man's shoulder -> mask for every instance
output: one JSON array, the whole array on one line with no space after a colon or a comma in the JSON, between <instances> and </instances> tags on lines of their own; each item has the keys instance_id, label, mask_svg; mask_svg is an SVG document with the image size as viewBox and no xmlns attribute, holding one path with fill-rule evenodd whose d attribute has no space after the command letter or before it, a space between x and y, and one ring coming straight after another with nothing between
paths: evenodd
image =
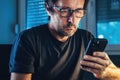
<instances>
[{"instance_id":1,"label":"man's shoulder","mask_svg":"<svg viewBox=\"0 0 120 80\"><path fill-rule=\"evenodd\" d=\"M31 28L25 31L41 31L49 29L48 28L48 24L44 24L42 25L36 26Z\"/></svg>"},{"instance_id":2,"label":"man's shoulder","mask_svg":"<svg viewBox=\"0 0 120 80\"><path fill-rule=\"evenodd\" d=\"M20 32L19 34L19 38L20 36L25 38L26 37L30 37L28 38L32 37L32 38L40 36L38 37L46 36L44 35L48 34L49 30L48 32L48 26L49 25L46 24L42 25L30 28Z\"/></svg>"},{"instance_id":3,"label":"man's shoulder","mask_svg":"<svg viewBox=\"0 0 120 80\"><path fill-rule=\"evenodd\" d=\"M78 29L76 33L77 37L79 37L84 41L85 45L86 46L89 41L90 40L95 37L93 35L90 31L89 31L82 29Z\"/></svg>"},{"instance_id":4,"label":"man's shoulder","mask_svg":"<svg viewBox=\"0 0 120 80\"><path fill-rule=\"evenodd\" d=\"M45 32L48 30L48 24L45 24L37 26L24 30L24 31L21 32L23 33L25 33L28 34L26 33L31 34L37 34Z\"/></svg>"},{"instance_id":5,"label":"man's shoulder","mask_svg":"<svg viewBox=\"0 0 120 80\"><path fill-rule=\"evenodd\" d=\"M93 36L93 35L90 31L83 29L79 29L75 32L78 34L84 36L91 36L89 35Z\"/></svg>"},{"instance_id":6,"label":"man's shoulder","mask_svg":"<svg viewBox=\"0 0 120 80\"><path fill-rule=\"evenodd\" d=\"M77 31L81 33L91 33L87 30L83 29L78 29Z\"/></svg>"}]
</instances>

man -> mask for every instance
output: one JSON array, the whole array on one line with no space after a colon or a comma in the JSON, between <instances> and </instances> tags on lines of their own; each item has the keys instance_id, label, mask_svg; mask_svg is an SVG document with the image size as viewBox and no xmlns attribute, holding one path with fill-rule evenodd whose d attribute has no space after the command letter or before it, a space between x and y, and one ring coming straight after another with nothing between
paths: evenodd
<instances>
[{"instance_id":1,"label":"man","mask_svg":"<svg viewBox=\"0 0 120 80\"><path fill-rule=\"evenodd\" d=\"M88 0L46 0L45 4L47 13L50 17L50 21L48 24L42 25L41 26L26 30L20 33L16 40L12 50L10 60L10 64L11 80L83 80L84 72L83 70L90 72L97 78L101 80L120 80L118 76L114 75L114 71L113 73L112 70L116 71L117 74L120 74L120 72L117 72L118 68L111 62L108 56L105 52L94 52L92 57L87 55L83 58L88 61L81 60L82 54L87 45L89 41L89 40L93 38L93 35L89 32L81 29L77 29L79 22L84 15L86 6ZM81 64L87 66L89 67L82 67Z\"/></svg>"}]
</instances>

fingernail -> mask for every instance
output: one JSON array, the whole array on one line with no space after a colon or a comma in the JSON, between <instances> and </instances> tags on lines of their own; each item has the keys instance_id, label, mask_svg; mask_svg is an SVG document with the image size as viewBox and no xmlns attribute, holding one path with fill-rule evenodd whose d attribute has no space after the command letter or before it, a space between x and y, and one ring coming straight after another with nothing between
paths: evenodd
<instances>
[{"instance_id":1,"label":"fingernail","mask_svg":"<svg viewBox=\"0 0 120 80\"><path fill-rule=\"evenodd\" d=\"M82 61L79 62L82 63Z\"/></svg>"},{"instance_id":2,"label":"fingernail","mask_svg":"<svg viewBox=\"0 0 120 80\"><path fill-rule=\"evenodd\" d=\"M96 55L96 52L94 52L93 55Z\"/></svg>"},{"instance_id":3,"label":"fingernail","mask_svg":"<svg viewBox=\"0 0 120 80\"><path fill-rule=\"evenodd\" d=\"M85 54L84 59L88 58L87 54L86 56Z\"/></svg>"}]
</instances>

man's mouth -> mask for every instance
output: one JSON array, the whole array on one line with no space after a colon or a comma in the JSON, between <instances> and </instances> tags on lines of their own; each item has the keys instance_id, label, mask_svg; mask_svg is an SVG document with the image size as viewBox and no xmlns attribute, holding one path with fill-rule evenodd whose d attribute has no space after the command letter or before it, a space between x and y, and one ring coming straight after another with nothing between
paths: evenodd
<instances>
[{"instance_id":1,"label":"man's mouth","mask_svg":"<svg viewBox=\"0 0 120 80\"><path fill-rule=\"evenodd\" d=\"M74 26L69 26L64 29L68 30L73 30L74 28Z\"/></svg>"},{"instance_id":2,"label":"man's mouth","mask_svg":"<svg viewBox=\"0 0 120 80\"><path fill-rule=\"evenodd\" d=\"M64 27L65 31L70 32L74 30L74 26L70 26L65 28Z\"/></svg>"},{"instance_id":3,"label":"man's mouth","mask_svg":"<svg viewBox=\"0 0 120 80\"><path fill-rule=\"evenodd\" d=\"M63 28L67 31L71 31L75 29L75 24L74 24L70 22L67 24L68 25Z\"/></svg>"}]
</instances>

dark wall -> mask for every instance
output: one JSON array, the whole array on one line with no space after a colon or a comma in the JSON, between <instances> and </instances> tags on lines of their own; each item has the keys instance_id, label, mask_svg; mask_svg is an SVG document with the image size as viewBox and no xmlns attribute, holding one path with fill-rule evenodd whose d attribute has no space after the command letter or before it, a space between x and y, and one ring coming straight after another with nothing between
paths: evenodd
<instances>
[{"instance_id":1,"label":"dark wall","mask_svg":"<svg viewBox=\"0 0 120 80\"><path fill-rule=\"evenodd\" d=\"M120 67L120 55L111 55L109 56L114 64L118 67Z\"/></svg>"},{"instance_id":2,"label":"dark wall","mask_svg":"<svg viewBox=\"0 0 120 80\"><path fill-rule=\"evenodd\" d=\"M11 48L12 45L10 44L0 44L0 80L10 80L9 67L9 59Z\"/></svg>"}]
</instances>

